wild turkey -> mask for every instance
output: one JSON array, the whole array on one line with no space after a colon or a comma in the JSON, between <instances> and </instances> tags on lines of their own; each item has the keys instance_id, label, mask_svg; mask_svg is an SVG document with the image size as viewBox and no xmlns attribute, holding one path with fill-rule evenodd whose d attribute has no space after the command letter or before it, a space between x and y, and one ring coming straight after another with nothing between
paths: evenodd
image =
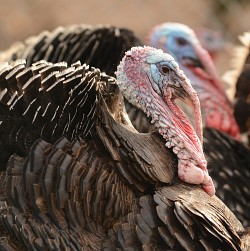
<instances>
[{"instance_id":1,"label":"wild turkey","mask_svg":"<svg viewBox=\"0 0 250 251\"><path fill-rule=\"evenodd\" d=\"M114 78L101 74L99 70L76 63L69 67L64 63L53 64L40 61L28 67L21 61L12 66L7 64L1 68L1 78L1 135L10 135L0 145L13 150L6 166L2 166L1 184L0 249L5 250L118 250L126 249L137 250L247 250L249 238L248 233L228 208L215 196L211 197L197 186L180 183L176 176L177 156L165 146L168 136L164 128L163 114L159 114L160 121L155 121L161 135L156 133L140 134L132 127L124 108L122 99ZM147 47L131 49L124 58L117 71L118 83L123 93L128 97L131 86L126 90L121 81L133 78L137 83L143 77L135 78L131 71L147 66L143 74L149 74L153 88L149 88L159 102L161 95L157 94L158 88L164 93L173 94L172 98L165 96L168 104L173 105L174 96L197 98L189 83L171 57L157 50ZM182 122L179 121L176 128L180 136L188 137L196 133L183 134ZM131 93L130 101L142 105L143 97L136 102L135 95ZM175 81L161 85L162 78L168 78ZM197 136L190 141L197 145L199 141ZM184 148L188 147L189 143L185 141ZM177 122L173 114L172 122ZM128 74L121 73L124 68ZM157 75L150 76L150 71ZM139 99L139 88L136 95ZM170 143L174 143L175 135ZM178 115L185 119L184 114ZM139 56L143 51L145 56ZM148 83L144 82L145 89Z\"/></svg>"},{"instance_id":2,"label":"wild turkey","mask_svg":"<svg viewBox=\"0 0 250 251\"><path fill-rule=\"evenodd\" d=\"M250 67L249 68L250 60L250 33L247 32L239 37L241 44L235 48L233 57L232 62L232 69L227 72L224 77L225 81L231 86L232 92L235 96L235 102L234 106L235 112L234 110L236 120L239 125L241 133L247 138L246 141L250 146L250 103L249 105L250 86L249 79L250 75L249 71Z\"/></svg>"}]
</instances>

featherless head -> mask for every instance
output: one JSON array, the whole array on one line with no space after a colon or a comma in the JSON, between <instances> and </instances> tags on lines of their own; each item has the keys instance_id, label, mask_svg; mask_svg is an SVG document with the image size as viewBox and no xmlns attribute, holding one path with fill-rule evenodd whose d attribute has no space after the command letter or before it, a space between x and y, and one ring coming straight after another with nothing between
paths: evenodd
<instances>
[{"instance_id":1,"label":"featherless head","mask_svg":"<svg viewBox=\"0 0 250 251\"><path fill-rule=\"evenodd\" d=\"M189 51L190 55L194 52L193 47L200 44L195 34L192 29L187 26L183 24L177 23L164 23L158 25L153 28L149 34L147 39L149 44L155 48L159 48L166 52L170 53L179 63L182 58L182 53Z\"/></svg>"},{"instance_id":2,"label":"featherless head","mask_svg":"<svg viewBox=\"0 0 250 251\"><path fill-rule=\"evenodd\" d=\"M211 84L215 86L218 90L224 93L224 88L219 80L218 75L213 62L209 54L201 45L197 37L192 29L187 26L183 24L177 23L163 23L153 28L149 34L148 39L150 45L161 49L165 52L170 53L181 66L188 68L195 74L202 78L209 79Z\"/></svg>"},{"instance_id":3,"label":"featherless head","mask_svg":"<svg viewBox=\"0 0 250 251\"><path fill-rule=\"evenodd\" d=\"M204 156L202 146L202 125L199 100L197 95L184 73L179 68L173 57L160 50L144 46L146 47L135 47L126 53L119 66L116 73L117 77L117 83L123 95L130 103L144 111L147 115L151 117L152 121L158 129L160 133L166 141L166 146L172 148L179 158L178 169L179 178L184 181L193 184L202 184L203 188L211 195L215 194L212 181L206 170L207 163ZM176 105L175 101L177 97L194 108L196 133L184 112Z\"/></svg>"},{"instance_id":4,"label":"featherless head","mask_svg":"<svg viewBox=\"0 0 250 251\"><path fill-rule=\"evenodd\" d=\"M186 25L180 23L175 23L169 22L165 23L159 24L152 28L152 29L149 33L146 41L152 45L156 46L160 44L163 45L163 38L167 38L174 35L177 37L177 36L181 37L185 37L187 39L196 40L197 44L199 42L197 39L195 34L191 28L190 28Z\"/></svg>"}]
</instances>

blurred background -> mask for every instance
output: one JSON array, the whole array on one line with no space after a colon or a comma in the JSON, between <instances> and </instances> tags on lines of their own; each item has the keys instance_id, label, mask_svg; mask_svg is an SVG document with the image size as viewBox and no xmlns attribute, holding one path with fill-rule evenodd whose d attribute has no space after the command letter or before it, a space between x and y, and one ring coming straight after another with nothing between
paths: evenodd
<instances>
[{"instance_id":1,"label":"blurred background","mask_svg":"<svg viewBox=\"0 0 250 251\"><path fill-rule=\"evenodd\" d=\"M216 63L220 74L223 74L229 67L230 54L232 47L237 41L237 36L250 29L250 1L246 0L145 0L109 0L105 1L101 0L41 0L10 0L6 1L1 1L0 14L0 50L7 49L14 41L22 41L29 36L38 34L43 30L51 30L59 26L81 23L90 24L112 24L121 27L125 27L133 30L141 39L145 39L148 32L154 25L167 21L171 21L184 23L199 31L203 28L209 28L216 32L220 41L218 47L220 52Z\"/></svg>"}]
</instances>

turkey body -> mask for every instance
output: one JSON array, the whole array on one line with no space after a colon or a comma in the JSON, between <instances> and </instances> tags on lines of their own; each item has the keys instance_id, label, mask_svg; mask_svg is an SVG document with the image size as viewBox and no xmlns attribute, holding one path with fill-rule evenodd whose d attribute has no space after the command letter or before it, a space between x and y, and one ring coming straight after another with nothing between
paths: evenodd
<instances>
[{"instance_id":1,"label":"turkey body","mask_svg":"<svg viewBox=\"0 0 250 251\"><path fill-rule=\"evenodd\" d=\"M125 249L138 250L244 250L244 228L228 208L218 198L207 195L200 187L179 183L176 173L177 160L176 155L166 148L162 137L156 133L140 134L132 127L125 111L122 99L114 78L101 74L99 70L76 63L69 67L64 63L53 64L40 61L27 68L22 60L13 66L5 65L1 70L1 135L9 135L9 138L1 138L1 148L10 149L10 155L4 154L1 170L1 209L0 250L121 250ZM17 120L20 124L12 123ZM9 76L12 76L10 85Z\"/></svg>"}]
</instances>

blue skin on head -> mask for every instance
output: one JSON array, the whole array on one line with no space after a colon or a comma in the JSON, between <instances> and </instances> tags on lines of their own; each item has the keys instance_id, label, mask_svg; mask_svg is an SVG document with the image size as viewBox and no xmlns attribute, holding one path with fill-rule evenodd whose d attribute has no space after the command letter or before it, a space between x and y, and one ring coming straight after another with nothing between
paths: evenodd
<instances>
[{"instance_id":1,"label":"blue skin on head","mask_svg":"<svg viewBox=\"0 0 250 251\"><path fill-rule=\"evenodd\" d=\"M166 52L170 53L175 59L179 64L185 58L197 59L196 53L194 49L195 44L200 44L194 33L191 29L186 26L181 24L168 23L161 25L157 26L153 31L150 37L150 42L153 47L159 48Z\"/></svg>"}]
</instances>

